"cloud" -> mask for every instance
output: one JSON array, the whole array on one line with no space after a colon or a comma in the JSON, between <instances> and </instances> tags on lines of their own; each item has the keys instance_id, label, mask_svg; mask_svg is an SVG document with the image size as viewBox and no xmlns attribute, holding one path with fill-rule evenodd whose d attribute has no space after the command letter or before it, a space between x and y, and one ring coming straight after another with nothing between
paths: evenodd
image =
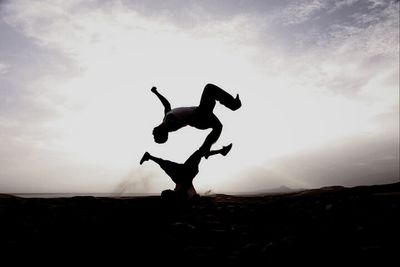
<instances>
[{"instance_id":1,"label":"cloud","mask_svg":"<svg viewBox=\"0 0 400 267\"><path fill-rule=\"evenodd\" d=\"M11 67L9 65L4 63L0 63L0 75L3 75L7 73L9 68Z\"/></svg>"},{"instance_id":2,"label":"cloud","mask_svg":"<svg viewBox=\"0 0 400 267\"><path fill-rule=\"evenodd\" d=\"M359 1L360 0L343 0L339 1L335 1L334 3L334 7L336 7L329 12L337 11L336 10L338 9L345 8L349 6L353 5Z\"/></svg>"},{"instance_id":3,"label":"cloud","mask_svg":"<svg viewBox=\"0 0 400 267\"><path fill-rule=\"evenodd\" d=\"M320 10L325 8L327 6L327 2L322 0L304 0L302 1L297 1L289 4L282 12L282 16L285 25L299 24L308 20L312 18L315 13Z\"/></svg>"},{"instance_id":4,"label":"cloud","mask_svg":"<svg viewBox=\"0 0 400 267\"><path fill-rule=\"evenodd\" d=\"M399 33L398 29L399 19L398 13L399 9L399 2L396 3L392 2L382 9L368 13L354 13L352 17L355 23L352 24L352 26L348 25L333 24L331 27L331 33L332 41L342 53L349 52L365 53L370 56L383 56L394 57L399 54L399 49L398 45L399 41Z\"/></svg>"},{"instance_id":5,"label":"cloud","mask_svg":"<svg viewBox=\"0 0 400 267\"><path fill-rule=\"evenodd\" d=\"M291 43L292 54L294 61L285 65L292 66L294 75L302 77L309 82L315 82L313 86L362 101L365 97L371 100L382 90L386 91L385 95L390 96L393 100L386 99L392 106L396 98L398 82L394 73L398 73L399 39L398 25L399 21L398 13L399 7L399 2L387 2L373 9L365 8L364 3L351 1L339 3L355 5L352 11L347 11L345 15L341 14L339 10L335 10L336 21L321 17L317 20L322 23L314 23L312 29L305 28L295 28L299 33L292 37L295 41ZM378 78L385 84L384 88L374 83ZM383 81L385 80L393 80L389 83Z\"/></svg>"},{"instance_id":6,"label":"cloud","mask_svg":"<svg viewBox=\"0 0 400 267\"><path fill-rule=\"evenodd\" d=\"M276 36L282 36L284 45L290 44L289 50L301 53L310 49L320 46L332 47L333 46L339 47L344 41L351 46L347 49L353 47L353 51L359 51L378 52L382 54L383 50L387 53L397 47L393 46L398 40L398 19L399 3L395 1L384 1L378 5L368 1L302 1L298 5L293 3L282 9L275 10L270 21L274 26ZM304 8L305 12L295 10ZM291 41L287 43L287 38ZM347 39L351 39L352 43ZM355 48L362 48L361 50Z\"/></svg>"},{"instance_id":7,"label":"cloud","mask_svg":"<svg viewBox=\"0 0 400 267\"><path fill-rule=\"evenodd\" d=\"M254 166L245 171L240 175L231 180L231 185L230 189L241 188L241 191L253 191L265 189L266 190L284 185L293 188L315 188L323 186L338 185L350 186L376 184L393 183L399 181L399 140L395 137L398 133L398 128L396 134L379 136L369 136L349 138L345 141L339 140L321 148L278 158L271 162L266 163L264 166Z\"/></svg>"},{"instance_id":8,"label":"cloud","mask_svg":"<svg viewBox=\"0 0 400 267\"><path fill-rule=\"evenodd\" d=\"M148 89L160 83L164 88L175 88L176 103L198 102L191 93L183 94L176 93L186 88L196 92L202 89L208 76L223 75L230 77L247 66L242 57L247 51L234 51L242 42L252 42L253 34L248 25L252 22L245 18L235 18L229 23L209 24L186 31L173 24L164 16L149 18L118 4L102 5L87 9L78 2L43 2L31 4L22 2L10 2L3 7L4 20L27 37L27 41L33 42L35 46L47 51L56 51L59 55L57 63L63 65L66 58L74 61L66 66L80 70L71 71L60 68L52 72L40 66L38 75L30 77L21 83L17 80L7 80L10 84L5 95L17 104L2 111L2 129L4 144L1 151L2 155L15 155L1 165L15 166L19 163L24 165L24 172L8 168L2 175L8 185L16 184L13 178L20 176L29 181L39 176L34 166L42 169L44 178L51 179L54 174L52 166L58 166L59 177L67 178L69 186L75 182L85 188L79 180L95 166L109 175L114 170L112 177L98 176L102 181L92 189L101 190L118 173L122 176L131 169L136 160L148 147L152 127L159 122L161 110ZM197 135L195 141L183 138L175 142L175 152L180 159L179 152L190 153L204 136ZM33 62L49 58L31 56L30 67L37 67ZM51 187L54 183L47 186L37 183L38 190ZM80 174L72 177L68 169ZM244 29L239 39L237 29ZM18 159L17 154L28 155ZM144 121L143 112L148 113ZM25 163L35 161L35 165ZM187 141L188 147L181 144ZM16 105L22 108L15 110ZM231 69L226 68L230 63Z\"/></svg>"},{"instance_id":9,"label":"cloud","mask_svg":"<svg viewBox=\"0 0 400 267\"><path fill-rule=\"evenodd\" d=\"M330 142L346 143L366 134L377 137L381 142L367 138L359 145L367 147L369 142L385 148L395 134L392 126L399 114L391 112L398 98L398 2L327 1L280 2L267 10L259 0L243 11L239 0L227 10L228 1L213 7L213 2L189 3L154 1L150 2L58 1L25 2L9 1L2 6L3 21L13 34L4 50L19 57L7 57L6 75L1 75L0 124L2 136L1 156L10 160L0 162L1 166L14 166L25 163L26 170L3 169L2 178L8 176L3 184L13 184L18 177L28 180L30 168L34 178L60 176L49 184L49 189L60 183L73 188L100 190L149 190L169 179L151 180L152 187L128 175L145 150L153 151L165 158L180 162L202 143L206 132L187 129L174 133L164 146L154 146L150 130L161 121L162 108L148 90L156 84L174 106L197 104L205 83L213 82L233 93L241 93L244 105L242 110L233 113L217 105L216 112L225 126L219 145L233 141L238 154L232 153L228 159L208 161L196 179L199 189L229 188L230 176L258 165L263 171L277 157L302 155L321 147L320 156L329 158ZM251 172L255 180L252 185L277 185L284 179L295 182L295 174L287 172L292 164L283 164L280 169L270 169L268 176L277 178L273 182L257 170ZM317 157L307 155L309 172L300 173L299 185L330 183L327 179L316 180L325 170L320 170L311 161ZM349 173L332 171L332 176L347 177L340 182L349 182L351 168L344 163L338 168ZM119 177L130 177L118 187ZM382 166L393 164L385 161ZM358 170L359 166L349 164ZM364 162L372 162L372 157Z\"/></svg>"}]
</instances>

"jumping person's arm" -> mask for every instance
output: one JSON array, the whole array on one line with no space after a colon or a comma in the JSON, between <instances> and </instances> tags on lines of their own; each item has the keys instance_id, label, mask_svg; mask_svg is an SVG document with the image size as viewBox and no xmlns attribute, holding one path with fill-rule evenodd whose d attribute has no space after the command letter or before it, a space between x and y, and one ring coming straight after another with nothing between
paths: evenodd
<instances>
[{"instance_id":1,"label":"jumping person's arm","mask_svg":"<svg viewBox=\"0 0 400 267\"><path fill-rule=\"evenodd\" d=\"M157 96L162 103L164 107L164 114L168 113L171 109L171 106L168 100L158 92L156 87L152 87L151 91Z\"/></svg>"}]
</instances>

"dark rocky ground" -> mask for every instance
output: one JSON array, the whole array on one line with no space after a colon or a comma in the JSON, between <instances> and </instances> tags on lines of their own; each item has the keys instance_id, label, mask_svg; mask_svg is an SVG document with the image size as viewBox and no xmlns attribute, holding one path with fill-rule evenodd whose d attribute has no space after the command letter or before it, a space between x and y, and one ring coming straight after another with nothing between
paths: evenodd
<instances>
[{"instance_id":1,"label":"dark rocky ground","mask_svg":"<svg viewBox=\"0 0 400 267\"><path fill-rule=\"evenodd\" d=\"M14 262L23 261L39 262L51 259L80 263L83 259L90 262L123 261L138 263L140 259L149 264L158 262L191 264L234 263L265 266L285 263L326 265L335 264L368 264L375 263L381 266L397 265L400 248L400 183L349 188L333 187L310 190L295 193L241 197L227 195L203 196L191 203L178 203L158 197L108 198L96 197L46 198L22 198L5 195L0 195L0 252L2 259L9 258Z\"/></svg>"}]
</instances>

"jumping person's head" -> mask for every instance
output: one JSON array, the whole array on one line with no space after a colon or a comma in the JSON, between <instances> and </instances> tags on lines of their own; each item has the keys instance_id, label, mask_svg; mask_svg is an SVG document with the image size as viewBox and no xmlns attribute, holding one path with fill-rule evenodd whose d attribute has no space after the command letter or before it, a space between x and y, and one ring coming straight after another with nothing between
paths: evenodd
<instances>
[{"instance_id":1,"label":"jumping person's head","mask_svg":"<svg viewBox=\"0 0 400 267\"><path fill-rule=\"evenodd\" d=\"M153 131L153 135L155 142L160 144L165 143L168 139L168 132L164 124L160 124L160 125L154 128Z\"/></svg>"}]
</instances>

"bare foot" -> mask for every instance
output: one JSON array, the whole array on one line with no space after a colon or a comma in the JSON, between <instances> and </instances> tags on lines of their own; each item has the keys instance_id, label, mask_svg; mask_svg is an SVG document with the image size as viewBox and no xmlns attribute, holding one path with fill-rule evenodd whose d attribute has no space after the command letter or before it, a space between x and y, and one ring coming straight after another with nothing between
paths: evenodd
<instances>
[{"instance_id":1,"label":"bare foot","mask_svg":"<svg viewBox=\"0 0 400 267\"><path fill-rule=\"evenodd\" d=\"M239 109L242 105L239 95L238 93L236 96L234 105L233 110L235 110Z\"/></svg>"},{"instance_id":2,"label":"bare foot","mask_svg":"<svg viewBox=\"0 0 400 267\"><path fill-rule=\"evenodd\" d=\"M142 163L148 160L149 160L150 156L151 155L147 152L145 152L141 160L140 161L140 165L142 165Z\"/></svg>"},{"instance_id":3,"label":"bare foot","mask_svg":"<svg viewBox=\"0 0 400 267\"><path fill-rule=\"evenodd\" d=\"M232 147L232 143L227 146L223 146L223 148L221 149L221 153L224 157L225 156L228 154Z\"/></svg>"}]
</instances>

